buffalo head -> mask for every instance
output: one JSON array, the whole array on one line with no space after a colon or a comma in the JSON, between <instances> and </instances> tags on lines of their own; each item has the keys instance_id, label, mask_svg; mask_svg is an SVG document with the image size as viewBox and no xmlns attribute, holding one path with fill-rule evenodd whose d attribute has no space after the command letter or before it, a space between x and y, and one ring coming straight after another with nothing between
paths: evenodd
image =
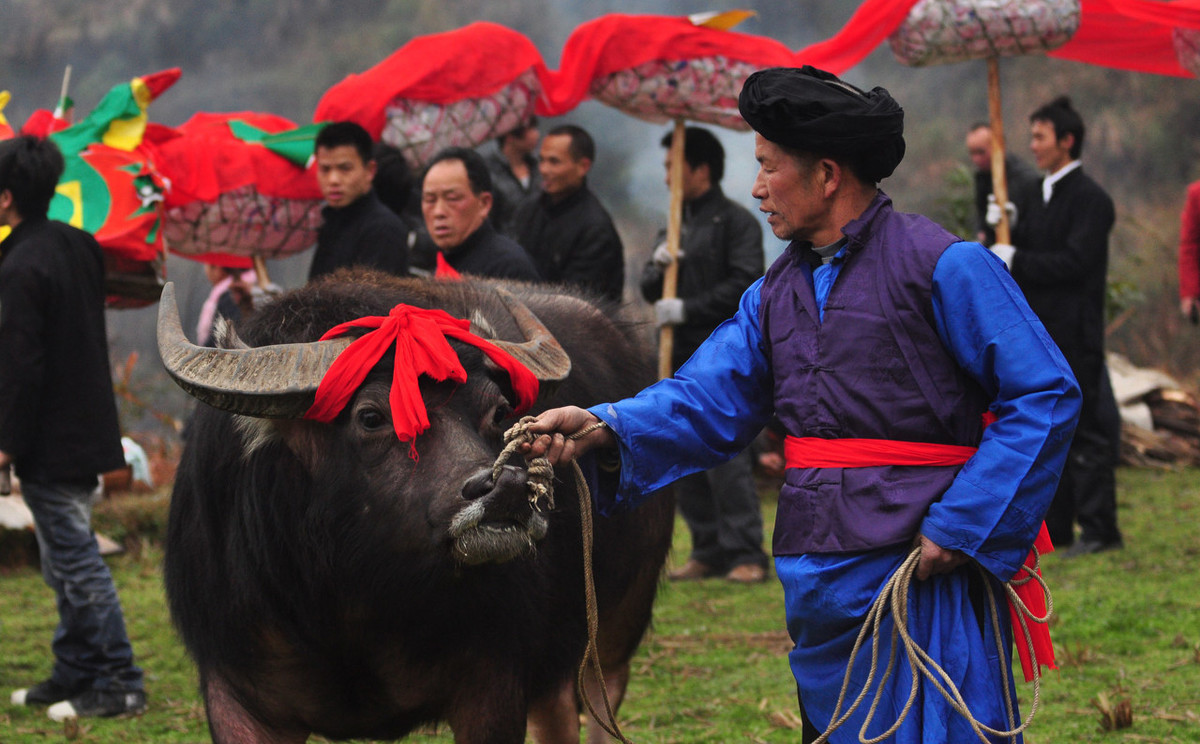
<instances>
[{"instance_id":1,"label":"buffalo head","mask_svg":"<svg viewBox=\"0 0 1200 744\"><path fill-rule=\"evenodd\" d=\"M304 289L285 295L255 314L246 345L230 328L222 333L221 348L198 347L187 340L182 331L171 283L162 290L157 339L166 371L191 396L234 417L230 430L242 438L242 459L247 461L268 450L276 468L282 457L304 471L302 489L311 509L324 510L349 528L368 535L423 555L441 545L458 565L506 562L527 553L547 534L548 520L529 499L525 467L506 465L494 480L491 470L514 405L507 376L472 345L453 343L469 378L461 385L421 378L420 390L431 426L410 443L399 441L393 431L389 398L393 357L388 353L372 370L336 419L327 424L304 419L325 373L354 338L303 338L356 318L343 316L346 307L371 307L371 314L385 315L398 301L438 305L437 289L416 291L416 302L406 299L404 279L372 287L330 282L318 290ZM570 360L552 335L527 307L500 287L473 285L474 297L464 288L447 289L451 315L472 316L472 329L525 365L541 382L561 382L570 372ZM293 317L306 314L313 319L305 333L277 331Z\"/></svg>"}]
</instances>

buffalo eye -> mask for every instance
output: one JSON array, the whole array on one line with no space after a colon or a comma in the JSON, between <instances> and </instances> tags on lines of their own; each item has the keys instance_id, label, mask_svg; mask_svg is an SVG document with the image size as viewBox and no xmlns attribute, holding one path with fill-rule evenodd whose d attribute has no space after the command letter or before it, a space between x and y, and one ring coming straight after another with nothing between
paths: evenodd
<instances>
[{"instance_id":1,"label":"buffalo eye","mask_svg":"<svg viewBox=\"0 0 1200 744\"><path fill-rule=\"evenodd\" d=\"M387 418L381 410L373 406L363 406L356 411L355 416L357 422L359 426L368 431L375 431L384 428L387 424Z\"/></svg>"},{"instance_id":2,"label":"buffalo eye","mask_svg":"<svg viewBox=\"0 0 1200 744\"><path fill-rule=\"evenodd\" d=\"M507 401L500 401L492 407L482 423L481 429L485 432L498 434L504 432L506 428L505 423L507 419L511 417L513 409Z\"/></svg>"}]
</instances>

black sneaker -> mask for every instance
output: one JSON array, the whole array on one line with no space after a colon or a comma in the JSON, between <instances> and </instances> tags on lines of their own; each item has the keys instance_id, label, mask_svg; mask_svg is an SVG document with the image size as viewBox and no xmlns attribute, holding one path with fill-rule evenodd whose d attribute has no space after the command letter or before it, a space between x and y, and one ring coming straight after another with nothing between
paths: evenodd
<instances>
[{"instance_id":1,"label":"black sneaker","mask_svg":"<svg viewBox=\"0 0 1200 744\"><path fill-rule=\"evenodd\" d=\"M1068 559L1086 555L1123 549L1123 540L1119 538L1109 541L1080 540L1065 551L1064 558Z\"/></svg>"},{"instance_id":2,"label":"black sneaker","mask_svg":"<svg viewBox=\"0 0 1200 744\"><path fill-rule=\"evenodd\" d=\"M11 696L11 702L16 705L45 706L66 700L77 694L79 690L68 688L51 679L47 679L31 687L15 690Z\"/></svg>"},{"instance_id":3,"label":"black sneaker","mask_svg":"<svg viewBox=\"0 0 1200 744\"><path fill-rule=\"evenodd\" d=\"M107 717L140 714L146 710L146 696L143 690L98 690L94 689L53 705L47 711L50 718L55 721L62 721L69 718L88 717Z\"/></svg>"}]
</instances>

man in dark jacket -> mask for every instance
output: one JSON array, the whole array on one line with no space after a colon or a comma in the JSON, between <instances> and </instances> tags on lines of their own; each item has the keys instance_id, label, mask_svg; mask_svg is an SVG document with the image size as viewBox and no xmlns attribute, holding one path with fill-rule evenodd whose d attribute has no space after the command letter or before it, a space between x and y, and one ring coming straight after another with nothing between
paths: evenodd
<instances>
[{"instance_id":1,"label":"man in dark jacket","mask_svg":"<svg viewBox=\"0 0 1200 744\"><path fill-rule=\"evenodd\" d=\"M1057 492L1045 520L1051 539L1060 547L1072 546L1067 556L1119 548L1124 544L1117 524L1114 470L1119 453L1120 419L1105 361L1104 332L1108 238L1115 219L1113 202L1107 193L1082 170L1080 159L1085 129L1081 118L1065 96L1059 98L1031 114L1031 146L1038 168L1047 174L1042 183L1042 199L1034 199L1020 219L1013 234L1014 246L995 245L992 249L1009 263L1016 282L1071 366L1083 394L1080 418ZM1082 530L1079 542L1075 545L1074 524L1077 520Z\"/></svg>"},{"instance_id":2,"label":"man in dark jacket","mask_svg":"<svg viewBox=\"0 0 1200 744\"><path fill-rule=\"evenodd\" d=\"M537 150L540 138L537 117L531 117L523 124L499 137L479 150L484 156L489 169L493 185L493 205L490 218L496 229L509 236L513 233L513 216L519 204L531 195L539 192L541 183L537 159L534 154Z\"/></svg>"},{"instance_id":3,"label":"man in dark jacket","mask_svg":"<svg viewBox=\"0 0 1200 744\"><path fill-rule=\"evenodd\" d=\"M309 281L345 266L368 266L399 275L407 275L409 228L399 216L381 202L372 187L377 165L373 157L374 144L369 134L358 124L346 121L327 124L314 140L318 183L327 203L322 212L324 222L318 232L317 246L309 272Z\"/></svg>"},{"instance_id":4,"label":"man in dark jacket","mask_svg":"<svg viewBox=\"0 0 1200 744\"><path fill-rule=\"evenodd\" d=\"M975 169L973 176L975 201L975 239L988 246L996 242L995 227L988 220L989 208L995 212L993 193L992 159L993 139L992 128L987 124L981 122L973 125L968 132L965 142L969 157ZM1010 152L1005 155L1005 174L1010 214L1010 223L1014 223L1021 210L1035 198L1040 198L1041 175L1024 160Z\"/></svg>"},{"instance_id":5,"label":"man in dark jacket","mask_svg":"<svg viewBox=\"0 0 1200 744\"><path fill-rule=\"evenodd\" d=\"M542 180L542 194L521 204L513 220L515 239L530 255L544 281L578 285L615 301L621 300L624 282L624 261L622 244L609 214L587 186L586 179L595 157L595 146L590 134L576 125L563 125L550 131L542 141L539 169Z\"/></svg>"},{"instance_id":6,"label":"man in dark jacket","mask_svg":"<svg viewBox=\"0 0 1200 744\"><path fill-rule=\"evenodd\" d=\"M422 191L422 208L428 232L440 255L438 274L446 275L443 263L457 273L488 277L537 281L540 276L522 247L496 231L488 219L493 200L490 176L482 156L474 150L452 147L444 149L434 156L425 173Z\"/></svg>"},{"instance_id":7,"label":"man in dark jacket","mask_svg":"<svg viewBox=\"0 0 1200 744\"><path fill-rule=\"evenodd\" d=\"M724 172L724 150L718 139L706 129L690 126L685 132L683 175L683 216L680 252L673 260L667 248L664 235L642 274L641 291L647 301L654 302L658 326L673 325L672 370L683 364L720 323L735 315L741 295L763 272L762 228L750 212L727 198L719 185ZM764 581L767 558L762 546L763 526L749 450L744 450L727 463L680 479L676 485L677 503L692 536L692 550L687 562L669 575L674 580L689 580L721 575L736 583L754 583ZM662 298L663 271L675 260L679 262L676 298ZM669 131L660 143L669 150L665 169L670 172L670 150L674 134Z\"/></svg>"},{"instance_id":8,"label":"man in dark jacket","mask_svg":"<svg viewBox=\"0 0 1200 744\"><path fill-rule=\"evenodd\" d=\"M124 466L108 356L104 311L103 260L100 247L91 235L46 216L63 168L63 157L52 141L25 136L0 142L0 224L13 230L0 247L0 466L5 482L13 464L33 517L45 581L56 593L59 621L52 644L55 661L50 678L12 694L13 704L47 706L54 721L77 716L107 716L141 712L146 707L142 670L135 665L112 575L102 559L91 530L91 507L102 493L98 474Z\"/></svg>"}]
</instances>

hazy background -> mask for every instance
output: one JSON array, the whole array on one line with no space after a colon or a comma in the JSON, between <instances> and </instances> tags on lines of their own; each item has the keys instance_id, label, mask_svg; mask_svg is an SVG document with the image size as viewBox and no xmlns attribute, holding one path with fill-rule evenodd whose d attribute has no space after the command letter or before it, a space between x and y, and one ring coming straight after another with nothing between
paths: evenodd
<instances>
[{"instance_id":1,"label":"hazy background","mask_svg":"<svg viewBox=\"0 0 1200 744\"><path fill-rule=\"evenodd\" d=\"M152 120L177 126L198 111L264 110L307 124L323 91L347 75L368 69L413 37L452 29L480 19L500 23L528 35L551 68L557 68L563 43L578 24L607 13L678 14L743 7L748 4L725 2L492 0L391 0L0 0L0 86L14 95L4 114L18 126L34 108L54 106L66 64L73 66L70 94L81 117L116 83L167 67L181 67L184 77L150 107ZM1069 93L1088 126L1083 165L1115 198L1118 214L1109 273L1115 290L1109 346L1141 365L1159 367L1194 385L1200 365L1200 330L1180 323L1176 307L1175 253L1185 184L1199 175L1200 81L1121 72L1038 56L1001 61L1005 125L1010 150L1028 156L1028 112L1059 94ZM899 65L885 45L842 77L862 87L886 86L905 108L908 152L897 173L882 184L901 210L924 212L959 231L969 193L963 137L969 124L987 118L986 67L982 61L919 69ZM659 140L668 127L646 123L592 101L560 118L584 126L596 136L599 154L589 182L614 215L627 250L627 300L641 303L633 288L657 229L664 224L667 199ZM108 312L113 356L118 375L136 352L127 391L144 409L127 399L122 410L128 428L156 425L152 411L178 416L187 408L185 397L162 377L153 343L154 308ZM835 34L849 18L855 5L831 0L761 0L753 4L758 13L737 30L774 38L795 51ZM718 130L727 151L726 194L754 209L749 192L755 169L752 135ZM167 277L180 283L185 328L191 328L207 288L193 262L171 257ZM303 282L311 256L303 254L269 264L273 280L290 287ZM783 247L768 231L765 246L770 259ZM542 132L561 120L545 120Z\"/></svg>"}]
</instances>

